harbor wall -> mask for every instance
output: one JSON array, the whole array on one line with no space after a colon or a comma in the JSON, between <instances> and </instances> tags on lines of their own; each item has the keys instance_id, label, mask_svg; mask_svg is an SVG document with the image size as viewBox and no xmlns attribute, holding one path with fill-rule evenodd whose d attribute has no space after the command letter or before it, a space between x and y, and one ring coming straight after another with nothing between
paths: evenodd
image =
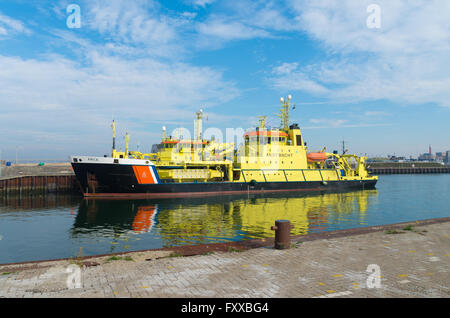
<instances>
[{"instance_id":1,"label":"harbor wall","mask_svg":"<svg viewBox=\"0 0 450 318\"><path fill-rule=\"evenodd\" d=\"M11 166L1 165L0 184L0 196L5 196L17 194L35 194L58 193L79 193L79 186L70 163L66 163L22 164L12 164Z\"/></svg>"},{"instance_id":2,"label":"harbor wall","mask_svg":"<svg viewBox=\"0 0 450 318\"><path fill-rule=\"evenodd\" d=\"M14 194L35 194L58 193L79 193L79 186L75 175L61 175L51 176L46 175L42 176L25 176L6 178L0 179L0 196L6 196Z\"/></svg>"},{"instance_id":3,"label":"harbor wall","mask_svg":"<svg viewBox=\"0 0 450 318\"><path fill-rule=\"evenodd\" d=\"M373 175L396 174L431 174L450 173L450 166L443 166L439 167L368 167L369 173Z\"/></svg>"}]
</instances>

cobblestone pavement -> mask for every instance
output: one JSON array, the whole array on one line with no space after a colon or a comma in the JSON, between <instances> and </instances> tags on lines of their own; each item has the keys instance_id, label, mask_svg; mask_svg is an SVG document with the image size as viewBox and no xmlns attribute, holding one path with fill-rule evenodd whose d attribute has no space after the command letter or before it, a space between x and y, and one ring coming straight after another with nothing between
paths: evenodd
<instances>
[{"instance_id":1,"label":"cobblestone pavement","mask_svg":"<svg viewBox=\"0 0 450 318\"><path fill-rule=\"evenodd\" d=\"M300 242L296 238L290 250L280 250L264 247L241 252L218 253L186 257L169 257L169 251L138 252L111 259L105 257L89 260L100 264L96 266L79 267L68 261L45 262L36 264L0 266L0 297L162 297L166 298L213 297L241 298L252 297L263 298L296 297L450 297L450 222L402 229L399 233L385 231L328 239Z\"/></svg>"}]
</instances>

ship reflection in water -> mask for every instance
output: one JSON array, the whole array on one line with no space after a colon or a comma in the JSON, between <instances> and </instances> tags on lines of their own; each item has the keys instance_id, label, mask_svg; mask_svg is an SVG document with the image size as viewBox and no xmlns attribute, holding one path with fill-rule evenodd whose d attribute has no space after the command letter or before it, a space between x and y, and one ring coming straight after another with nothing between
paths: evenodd
<instances>
[{"instance_id":1,"label":"ship reflection in water","mask_svg":"<svg viewBox=\"0 0 450 318\"><path fill-rule=\"evenodd\" d=\"M355 226L367 226L366 215L370 205L377 199L377 190L317 194L286 194L280 195L219 197L179 199L137 200L82 200L71 232L73 238L90 237L113 237L111 244L123 244L125 249L154 248L190 244L222 242L256 238L273 237L274 233L269 229L277 219L288 219L294 225L291 235L299 235L348 227L348 222ZM150 239L149 245L135 242Z\"/></svg>"}]
</instances>

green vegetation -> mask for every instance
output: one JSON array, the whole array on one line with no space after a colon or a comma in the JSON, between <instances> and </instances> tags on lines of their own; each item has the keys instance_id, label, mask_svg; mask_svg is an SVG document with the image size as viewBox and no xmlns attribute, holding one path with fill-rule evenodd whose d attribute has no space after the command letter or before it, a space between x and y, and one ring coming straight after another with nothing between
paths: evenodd
<instances>
[{"instance_id":1,"label":"green vegetation","mask_svg":"<svg viewBox=\"0 0 450 318\"><path fill-rule=\"evenodd\" d=\"M176 253L177 252L173 252L168 256L171 257L182 257L182 254Z\"/></svg>"},{"instance_id":2,"label":"green vegetation","mask_svg":"<svg viewBox=\"0 0 450 318\"><path fill-rule=\"evenodd\" d=\"M242 252L242 250L237 249L231 246L228 248L228 252Z\"/></svg>"},{"instance_id":3,"label":"green vegetation","mask_svg":"<svg viewBox=\"0 0 450 318\"><path fill-rule=\"evenodd\" d=\"M127 256L123 257L119 256L116 256L114 255L110 257L105 261L108 262L120 260L131 261L135 261L131 258L133 257Z\"/></svg>"},{"instance_id":4,"label":"green vegetation","mask_svg":"<svg viewBox=\"0 0 450 318\"><path fill-rule=\"evenodd\" d=\"M114 256L109 257L106 261L107 262L119 260L122 260L122 257Z\"/></svg>"},{"instance_id":5,"label":"green vegetation","mask_svg":"<svg viewBox=\"0 0 450 318\"><path fill-rule=\"evenodd\" d=\"M401 231L400 230L392 229L387 229L385 232L385 234L398 234L407 233L404 231L410 231L421 235L425 235L426 234L422 234L427 232L427 230L419 230L415 229L413 225L408 225L404 227L403 227Z\"/></svg>"},{"instance_id":6,"label":"green vegetation","mask_svg":"<svg viewBox=\"0 0 450 318\"><path fill-rule=\"evenodd\" d=\"M2 275L7 275L12 274L12 272L3 272Z\"/></svg>"},{"instance_id":7,"label":"green vegetation","mask_svg":"<svg viewBox=\"0 0 450 318\"><path fill-rule=\"evenodd\" d=\"M390 159L386 157L387 158L381 157L372 157L374 158L369 158L370 161L373 161L369 163L373 164L372 163L372 162L375 163L377 163L387 161Z\"/></svg>"},{"instance_id":8,"label":"green vegetation","mask_svg":"<svg viewBox=\"0 0 450 318\"><path fill-rule=\"evenodd\" d=\"M400 234L405 232L398 231L394 229L389 229L384 232L387 234Z\"/></svg>"},{"instance_id":9,"label":"green vegetation","mask_svg":"<svg viewBox=\"0 0 450 318\"><path fill-rule=\"evenodd\" d=\"M83 251L82 253L83 248L81 247L79 247L78 255L74 257L70 257L69 259L69 263L74 264L80 266L82 266Z\"/></svg>"}]
</instances>

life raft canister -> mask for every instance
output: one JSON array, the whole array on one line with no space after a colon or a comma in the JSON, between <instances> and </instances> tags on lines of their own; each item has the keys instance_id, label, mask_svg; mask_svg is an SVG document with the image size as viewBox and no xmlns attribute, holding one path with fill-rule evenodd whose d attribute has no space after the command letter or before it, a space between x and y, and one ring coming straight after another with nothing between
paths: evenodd
<instances>
[{"instance_id":1,"label":"life raft canister","mask_svg":"<svg viewBox=\"0 0 450 318\"><path fill-rule=\"evenodd\" d=\"M311 153L307 154L307 160L310 162L320 162L325 161L328 157L329 156L325 153L318 152L320 153Z\"/></svg>"}]
</instances>

